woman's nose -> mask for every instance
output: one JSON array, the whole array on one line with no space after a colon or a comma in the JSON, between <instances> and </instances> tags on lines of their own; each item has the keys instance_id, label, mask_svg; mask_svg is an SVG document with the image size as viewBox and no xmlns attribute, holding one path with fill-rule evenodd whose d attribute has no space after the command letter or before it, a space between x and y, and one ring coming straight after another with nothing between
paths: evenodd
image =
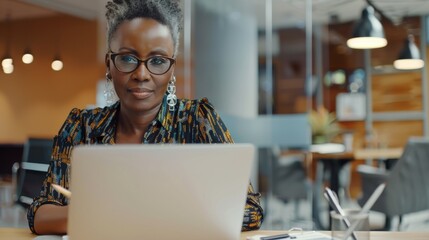
<instances>
[{"instance_id":1,"label":"woman's nose","mask_svg":"<svg viewBox=\"0 0 429 240\"><path fill-rule=\"evenodd\" d=\"M144 63L141 63L135 71L134 69L133 76L133 77L135 80L142 81L148 80L150 77L150 73L146 67Z\"/></svg>"}]
</instances>

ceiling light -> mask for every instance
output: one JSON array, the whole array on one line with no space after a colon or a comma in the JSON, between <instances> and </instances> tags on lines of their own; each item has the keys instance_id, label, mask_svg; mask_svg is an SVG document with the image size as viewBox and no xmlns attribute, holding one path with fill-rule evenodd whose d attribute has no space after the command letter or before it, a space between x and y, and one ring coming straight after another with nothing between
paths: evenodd
<instances>
[{"instance_id":1,"label":"ceiling light","mask_svg":"<svg viewBox=\"0 0 429 240\"><path fill-rule=\"evenodd\" d=\"M9 13L6 18L6 29L7 31L5 33L6 38L5 43L6 54L4 56L1 63L3 71L7 74L11 74L12 73L14 68L13 65L13 59L11 58L10 51L10 36L11 38L10 30L9 18L10 19Z\"/></svg>"},{"instance_id":2,"label":"ceiling light","mask_svg":"<svg viewBox=\"0 0 429 240\"><path fill-rule=\"evenodd\" d=\"M62 70L63 66L63 63L59 57L58 57L54 58L54 59L51 65L51 66L54 71L58 71Z\"/></svg>"},{"instance_id":3,"label":"ceiling light","mask_svg":"<svg viewBox=\"0 0 429 240\"><path fill-rule=\"evenodd\" d=\"M368 49L379 48L383 47L387 45L387 40L385 39L383 27L379 20L375 17L374 12L374 7L368 6L362 10L361 19L357 23L353 31L353 37L347 41L347 46L351 48L358 49Z\"/></svg>"},{"instance_id":4,"label":"ceiling light","mask_svg":"<svg viewBox=\"0 0 429 240\"><path fill-rule=\"evenodd\" d=\"M12 58L8 55L6 55L2 60L2 67L4 68L9 66L13 64L13 62Z\"/></svg>"},{"instance_id":5,"label":"ceiling light","mask_svg":"<svg viewBox=\"0 0 429 240\"><path fill-rule=\"evenodd\" d=\"M22 55L22 59L23 63L28 64L32 63L34 59L34 58L31 52L29 51L31 50L26 49L24 52L23 57Z\"/></svg>"},{"instance_id":6,"label":"ceiling light","mask_svg":"<svg viewBox=\"0 0 429 240\"><path fill-rule=\"evenodd\" d=\"M407 39L405 41L403 48L400 53L398 59L394 61L394 66L396 69L405 70L421 69L424 65L424 61L420 58L420 55L419 50L415 44L414 38L413 35L409 35Z\"/></svg>"},{"instance_id":7,"label":"ceiling light","mask_svg":"<svg viewBox=\"0 0 429 240\"><path fill-rule=\"evenodd\" d=\"M3 66L3 71L5 74L9 74L13 73L14 68L13 64L9 64L11 65Z\"/></svg>"}]
</instances>

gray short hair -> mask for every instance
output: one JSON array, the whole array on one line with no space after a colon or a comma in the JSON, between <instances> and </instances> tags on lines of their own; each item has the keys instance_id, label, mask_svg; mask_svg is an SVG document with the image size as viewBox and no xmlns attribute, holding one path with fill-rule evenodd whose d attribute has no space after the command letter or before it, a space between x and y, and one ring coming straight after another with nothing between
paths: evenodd
<instances>
[{"instance_id":1,"label":"gray short hair","mask_svg":"<svg viewBox=\"0 0 429 240\"><path fill-rule=\"evenodd\" d=\"M168 27L171 33L174 44L174 55L176 56L179 44L180 32L182 28L182 21L183 15L179 4L179 0L114 0L109 2L106 4L107 34L107 43L109 47L113 36L119 25L126 20L131 20L135 18L151 18Z\"/></svg>"}]
</instances>

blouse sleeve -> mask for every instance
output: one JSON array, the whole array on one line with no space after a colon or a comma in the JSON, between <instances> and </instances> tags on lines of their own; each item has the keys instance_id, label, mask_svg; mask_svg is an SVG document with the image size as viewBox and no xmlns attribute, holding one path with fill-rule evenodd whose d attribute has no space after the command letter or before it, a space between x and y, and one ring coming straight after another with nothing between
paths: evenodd
<instances>
[{"instance_id":1,"label":"blouse sleeve","mask_svg":"<svg viewBox=\"0 0 429 240\"><path fill-rule=\"evenodd\" d=\"M80 109L73 109L68 116L60 130L58 135L54 137L54 140L51 159L46 177L42 185L41 191L38 197L35 197L27 212L27 216L30 230L34 233L36 233L34 227L34 221L35 215L40 206L47 204L52 204L62 206L68 205L68 199L51 188L51 184L57 184L67 189L69 188L70 170L70 154L72 148L81 135L82 129L80 128L81 124L80 113Z\"/></svg>"},{"instance_id":2,"label":"blouse sleeve","mask_svg":"<svg viewBox=\"0 0 429 240\"><path fill-rule=\"evenodd\" d=\"M205 97L199 101L197 115L198 126L196 139L201 143L234 143L229 131L218 114L216 112L213 107ZM258 230L263 222L263 210L260 204L260 193L255 193L251 184L249 183L242 227L242 231Z\"/></svg>"},{"instance_id":3,"label":"blouse sleeve","mask_svg":"<svg viewBox=\"0 0 429 240\"><path fill-rule=\"evenodd\" d=\"M208 98L204 98L199 101L197 109L197 115L196 117L198 125L197 126L197 142L202 143L232 143L234 142L231 136L229 131L226 127L219 115L214 109L207 99Z\"/></svg>"}]
</instances>

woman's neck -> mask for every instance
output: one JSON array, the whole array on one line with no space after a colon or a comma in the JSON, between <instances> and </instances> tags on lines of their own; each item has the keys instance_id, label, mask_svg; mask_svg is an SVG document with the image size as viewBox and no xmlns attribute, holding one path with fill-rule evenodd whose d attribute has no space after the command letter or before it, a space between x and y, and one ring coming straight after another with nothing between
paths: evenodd
<instances>
[{"instance_id":1,"label":"woman's neck","mask_svg":"<svg viewBox=\"0 0 429 240\"><path fill-rule=\"evenodd\" d=\"M115 138L116 143L141 143L144 135L148 129L148 128L151 123L156 117L158 114L161 104L156 107L148 111L142 112L137 112L133 110L127 109L121 107L120 109L118 122L116 132L116 140Z\"/></svg>"}]
</instances>

